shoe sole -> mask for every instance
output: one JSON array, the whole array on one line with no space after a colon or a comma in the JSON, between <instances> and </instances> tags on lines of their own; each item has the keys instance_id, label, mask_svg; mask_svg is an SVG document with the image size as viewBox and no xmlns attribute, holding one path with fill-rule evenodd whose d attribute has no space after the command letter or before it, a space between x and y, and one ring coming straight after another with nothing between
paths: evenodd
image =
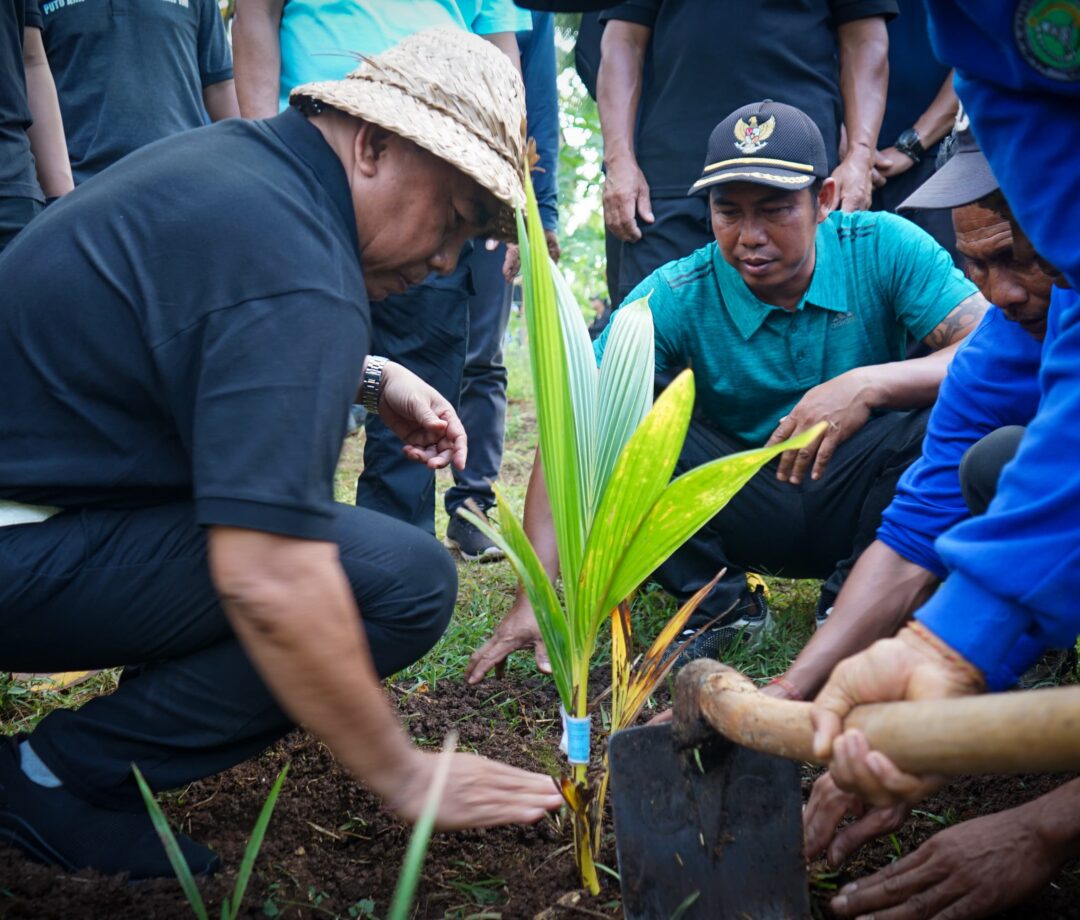
<instances>
[{"instance_id":1,"label":"shoe sole","mask_svg":"<svg viewBox=\"0 0 1080 920\"><path fill-rule=\"evenodd\" d=\"M466 561L484 563L498 561L504 559L505 555L502 550L496 547L490 547L478 554L471 554L462 549L459 543L451 538L447 538L444 542L445 546L454 551Z\"/></svg>"}]
</instances>

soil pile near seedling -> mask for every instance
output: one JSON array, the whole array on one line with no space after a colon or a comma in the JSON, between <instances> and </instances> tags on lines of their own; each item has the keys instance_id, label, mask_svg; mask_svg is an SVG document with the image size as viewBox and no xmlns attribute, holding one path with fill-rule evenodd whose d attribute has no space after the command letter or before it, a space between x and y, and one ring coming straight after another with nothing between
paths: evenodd
<instances>
[{"instance_id":1,"label":"soil pile near seedling","mask_svg":"<svg viewBox=\"0 0 1080 920\"><path fill-rule=\"evenodd\" d=\"M247 837L276 774L287 760L293 763L264 844L241 916L295 918L383 918L390 903L409 833L336 766L326 748L303 732L295 732L258 760L186 789L180 797L166 797L166 810L174 824L219 851L226 869L200 884L212 917L231 889ZM542 913L545 920L621 916L616 880L600 873L605 889L597 899L579 898L569 823L553 817L532 828L502 828L435 836L426 862L415 914L416 918L533 918ZM434 692L394 692L412 736L435 749L450 729L459 731L461 746L529 769L551 772L562 762L556 750L559 734L556 693L549 680L489 680L477 687L442 681ZM0 847L0 918L137 918L141 920L191 917L178 885L173 880L127 885L122 878L104 878L88 873L68 878ZM1013 806L1055 786L1055 779L967 778L922 805L925 813L959 820ZM1003 917L1080 918L1080 869L1073 865L1057 884L1033 902ZM870 845L849 867L858 876L896 858L895 846L888 840ZM896 836L905 854L942 825L931 818L917 818ZM601 862L615 867L613 840L608 840ZM852 873L830 881L841 885Z\"/></svg>"}]
</instances>

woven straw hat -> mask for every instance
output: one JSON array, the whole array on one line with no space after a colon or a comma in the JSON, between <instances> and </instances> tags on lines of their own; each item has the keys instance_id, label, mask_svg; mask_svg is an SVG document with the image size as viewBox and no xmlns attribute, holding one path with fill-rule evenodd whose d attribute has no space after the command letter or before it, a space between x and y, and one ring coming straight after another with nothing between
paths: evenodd
<instances>
[{"instance_id":1,"label":"woven straw hat","mask_svg":"<svg viewBox=\"0 0 1080 920\"><path fill-rule=\"evenodd\" d=\"M412 35L378 55L362 59L362 64L342 80L307 83L292 90L289 103L296 105L311 99L382 127L417 144L467 174L507 206L497 219L499 233L511 236L514 226L513 207L525 205L524 179L526 144L524 89L521 78L505 54L489 42L470 33L448 29L430 29Z\"/></svg>"}]
</instances>

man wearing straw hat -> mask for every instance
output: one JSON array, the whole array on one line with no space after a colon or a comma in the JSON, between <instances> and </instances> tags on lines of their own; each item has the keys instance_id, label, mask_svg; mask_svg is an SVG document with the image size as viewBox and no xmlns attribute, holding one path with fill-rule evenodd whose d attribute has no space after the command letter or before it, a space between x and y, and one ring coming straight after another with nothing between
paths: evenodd
<instances>
[{"instance_id":1,"label":"man wearing straw hat","mask_svg":"<svg viewBox=\"0 0 1080 920\"><path fill-rule=\"evenodd\" d=\"M155 789L180 786L250 758L299 722L320 737L351 772L407 821L417 817L436 759L411 745L378 682L424 655L444 630L455 600L455 566L434 538L380 514L333 502L333 476L349 406L358 394L402 438L407 456L432 468L465 462L466 434L448 402L404 368L369 354L369 304L431 272L450 272L466 238L508 232L512 206L523 200L524 110L520 78L502 54L478 38L431 31L412 36L341 80L299 87L290 110L265 121L233 120L163 140L137 151L45 213L0 258L0 286L6 293L0 337L0 500L0 669L35 671L130 666L115 693L47 716L32 734L0 745L0 840L68 870L90 868L145 878L172 873L131 780L135 762ZM535 821L562 801L550 779L469 755L455 755L437 822L446 828ZM194 871L212 871L214 852L185 836L181 848Z\"/></svg>"}]
</instances>

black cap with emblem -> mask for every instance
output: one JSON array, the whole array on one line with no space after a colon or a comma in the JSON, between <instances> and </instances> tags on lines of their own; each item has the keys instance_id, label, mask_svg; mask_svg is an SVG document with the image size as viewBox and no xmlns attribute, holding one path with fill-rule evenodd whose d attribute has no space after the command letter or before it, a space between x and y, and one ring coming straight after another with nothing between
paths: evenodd
<instances>
[{"instance_id":1,"label":"black cap with emblem","mask_svg":"<svg viewBox=\"0 0 1080 920\"><path fill-rule=\"evenodd\" d=\"M804 112L790 105L766 100L739 108L718 124L710 136L706 161L701 177L691 187L688 194L693 195L705 192L714 185L729 182L748 182L792 190L806 188L817 179L829 176L825 146L820 130Z\"/></svg>"}]
</instances>

